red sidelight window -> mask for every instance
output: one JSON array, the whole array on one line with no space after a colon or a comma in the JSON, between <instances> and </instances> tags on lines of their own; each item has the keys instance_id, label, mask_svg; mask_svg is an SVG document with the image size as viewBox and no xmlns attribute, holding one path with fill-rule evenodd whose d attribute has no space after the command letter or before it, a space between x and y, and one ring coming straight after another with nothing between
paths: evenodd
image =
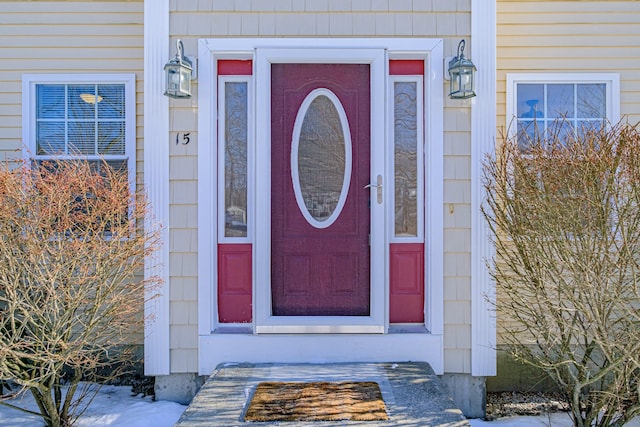
<instances>
[{"instance_id":1,"label":"red sidelight window","mask_svg":"<svg viewBox=\"0 0 640 427\"><path fill-rule=\"evenodd\" d=\"M218 202L218 322L223 324L236 323L250 323L252 319L252 224L250 200L252 191L251 182L251 133L250 122L252 61L230 60L219 60L218 65L218 108L220 120L218 122L218 179L219 183Z\"/></svg>"},{"instance_id":2,"label":"red sidelight window","mask_svg":"<svg viewBox=\"0 0 640 427\"><path fill-rule=\"evenodd\" d=\"M390 323L424 323L424 180L423 148L424 144L424 113L423 100L424 60L392 60L389 64L389 98L392 102L391 111L393 136L390 155L393 160L393 179L391 183L393 196L392 229L390 251Z\"/></svg>"}]
</instances>

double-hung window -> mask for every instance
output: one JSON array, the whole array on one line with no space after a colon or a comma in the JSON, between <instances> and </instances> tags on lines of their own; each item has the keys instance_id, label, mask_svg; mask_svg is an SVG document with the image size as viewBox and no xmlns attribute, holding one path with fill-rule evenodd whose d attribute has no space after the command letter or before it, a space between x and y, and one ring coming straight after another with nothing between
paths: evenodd
<instances>
[{"instance_id":1,"label":"double-hung window","mask_svg":"<svg viewBox=\"0 0 640 427\"><path fill-rule=\"evenodd\" d=\"M511 136L516 135L520 144L526 145L528 141L557 134L561 139L578 137L588 130L596 130L619 120L619 75L614 73L527 73L527 74L507 74L507 124Z\"/></svg>"},{"instance_id":2,"label":"double-hung window","mask_svg":"<svg viewBox=\"0 0 640 427\"><path fill-rule=\"evenodd\" d=\"M23 75L23 129L24 157L36 162L57 161L76 158L88 160L99 170L104 162L116 170L126 172L133 187L135 180L135 76L131 74L33 75Z\"/></svg>"}]
</instances>

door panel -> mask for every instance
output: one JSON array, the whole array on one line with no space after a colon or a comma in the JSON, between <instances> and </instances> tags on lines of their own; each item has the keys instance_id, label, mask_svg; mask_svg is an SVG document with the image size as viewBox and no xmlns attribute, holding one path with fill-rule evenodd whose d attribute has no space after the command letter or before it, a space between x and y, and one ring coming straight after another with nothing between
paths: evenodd
<instances>
[{"instance_id":1,"label":"door panel","mask_svg":"<svg viewBox=\"0 0 640 427\"><path fill-rule=\"evenodd\" d=\"M370 72L368 64L272 64L271 98L272 129L271 140L271 244L272 268L271 272L272 314L276 316L368 316L370 312L369 234L370 228L369 191L363 187L368 184L370 172ZM342 209L330 225L320 229L305 217L297 200L293 183L291 158L294 127L299 110L308 95L318 89L326 89L335 95L346 116L351 139L351 175ZM330 145L332 155L323 155L321 150L307 150L315 156L311 161L328 162L334 153L336 145L318 138L319 148ZM305 168L304 161L298 159L298 168ZM313 135L305 134L304 138L313 139Z\"/></svg>"},{"instance_id":2,"label":"door panel","mask_svg":"<svg viewBox=\"0 0 640 427\"><path fill-rule=\"evenodd\" d=\"M390 248L390 284L389 307L389 323L424 323L424 243L402 243L400 244L392 244Z\"/></svg>"}]
</instances>

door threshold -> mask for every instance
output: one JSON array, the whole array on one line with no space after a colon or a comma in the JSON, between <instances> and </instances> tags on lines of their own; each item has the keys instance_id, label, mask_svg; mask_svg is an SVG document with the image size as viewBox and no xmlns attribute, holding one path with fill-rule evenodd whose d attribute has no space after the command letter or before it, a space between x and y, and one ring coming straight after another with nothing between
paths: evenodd
<instances>
[{"instance_id":1,"label":"door threshold","mask_svg":"<svg viewBox=\"0 0 640 427\"><path fill-rule=\"evenodd\" d=\"M417 334L421 333L426 334L430 333L428 329L426 328L424 324L393 324L389 325L388 332L390 334Z\"/></svg>"}]
</instances>

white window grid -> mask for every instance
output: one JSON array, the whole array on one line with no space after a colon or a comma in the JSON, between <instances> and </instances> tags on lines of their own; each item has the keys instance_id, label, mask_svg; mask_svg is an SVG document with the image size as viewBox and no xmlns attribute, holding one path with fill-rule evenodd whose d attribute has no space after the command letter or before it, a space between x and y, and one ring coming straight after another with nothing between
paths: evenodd
<instances>
[{"instance_id":1,"label":"white window grid","mask_svg":"<svg viewBox=\"0 0 640 427\"><path fill-rule=\"evenodd\" d=\"M136 159L136 99L135 74L24 74L22 80L22 99L23 158L38 161L55 161L77 159L85 159L93 162L104 161L108 162L121 161L126 161L131 191L135 191ZM65 85L65 98L68 90L68 85L89 85L124 84L124 93L125 115L124 120L125 130L124 143L125 149L123 155L109 154L75 154L68 151L68 135L65 130L64 153L56 154L38 155L36 136L37 117L36 110L37 106L36 91L37 85ZM68 126L67 100L65 99L65 127ZM99 143L95 137L94 144ZM94 121L98 119L94 118L87 121Z\"/></svg>"},{"instance_id":2,"label":"white window grid","mask_svg":"<svg viewBox=\"0 0 640 427\"><path fill-rule=\"evenodd\" d=\"M508 73L507 77L506 96L506 116L507 136L511 138L517 137L518 129L518 121L526 121L542 123L546 129L548 125L556 120L563 120L563 117L550 117L546 114L542 117L527 119L517 118L518 104L518 84L544 84L544 105L547 106L548 86L554 84L574 84L574 112L577 112L577 100L576 92L579 84L605 84L605 118L582 118L572 117L567 117L566 121L576 127L582 122L589 122L595 119L603 119L606 127L618 122L620 118L620 78L618 73Z\"/></svg>"}]
</instances>

